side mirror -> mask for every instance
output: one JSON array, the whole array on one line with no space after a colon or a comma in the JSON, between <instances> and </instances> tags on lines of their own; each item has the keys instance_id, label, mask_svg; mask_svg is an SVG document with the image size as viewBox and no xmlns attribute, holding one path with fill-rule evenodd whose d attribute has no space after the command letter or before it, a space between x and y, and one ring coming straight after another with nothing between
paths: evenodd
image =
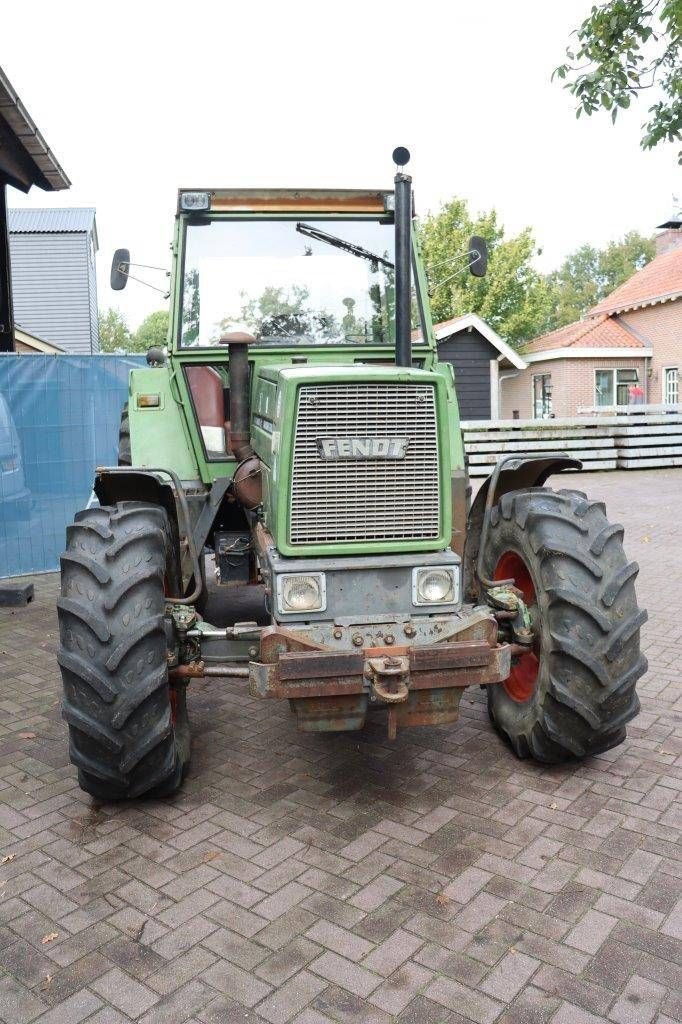
<instances>
[{"instance_id":1,"label":"side mirror","mask_svg":"<svg viewBox=\"0 0 682 1024\"><path fill-rule=\"evenodd\" d=\"M114 253L111 266L110 283L111 288L116 291L123 290L127 284L130 265L130 252L126 249L117 249Z\"/></svg>"},{"instance_id":2,"label":"side mirror","mask_svg":"<svg viewBox=\"0 0 682 1024\"><path fill-rule=\"evenodd\" d=\"M484 277L487 271L488 255L487 244L484 238L477 236L472 236L469 241L469 268L472 275L478 277Z\"/></svg>"}]
</instances>

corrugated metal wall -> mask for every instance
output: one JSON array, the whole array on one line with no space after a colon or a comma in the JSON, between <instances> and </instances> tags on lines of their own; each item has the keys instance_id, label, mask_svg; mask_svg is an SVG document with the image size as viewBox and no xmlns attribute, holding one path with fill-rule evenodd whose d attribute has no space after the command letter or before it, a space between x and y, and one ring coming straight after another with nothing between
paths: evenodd
<instances>
[{"instance_id":1,"label":"corrugated metal wall","mask_svg":"<svg viewBox=\"0 0 682 1024\"><path fill-rule=\"evenodd\" d=\"M100 352L98 315L96 269L95 255L92 236L89 236L88 245L88 294L90 317L91 353L96 354Z\"/></svg>"},{"instance_id":2,"label":"corrugated metal wall","mask_svg":"<svg viewBox=\"0 0 682 1024\"><path fill-rule=\"evenodd\" d=\"M89 235L80 233L10 234L10 243L15 323L41 338L59 346L70 354L88 354L98 349L92 345L97 335L97 311L96 294L90 272Z\"/></svg>"},{"instance_id":3,"label":"corrugated metal wall","mask_svg":"<svg viewBox=\"0 0 682 1024\"><path fill-rule=\"evenodd\" d=\"M127 398L129 370L145 364L145 357L94 356L0 355L0 578L57 569L65 543L65 531L76 511L88 505L96 465L116 463L121 408Z\"/></svg>"}]
</instances>

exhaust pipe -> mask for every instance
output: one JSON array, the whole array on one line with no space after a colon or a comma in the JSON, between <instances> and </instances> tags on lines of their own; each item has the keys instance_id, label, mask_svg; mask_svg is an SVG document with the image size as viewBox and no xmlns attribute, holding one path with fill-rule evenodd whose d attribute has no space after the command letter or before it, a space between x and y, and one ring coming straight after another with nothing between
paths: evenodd
<instances>
[{"instance_id":1,"label":"exhaust pipe","mask_svg":"<svg viewBox=\"0 0 682 1024\"><path fill-rule=\"evenodd\" d=\"M395 213L395 305L396 366L411 367L412 363L411 342L411 232L412 210L411 176L404 174L401 169L410 159L409 151L403 147L398 147L393 154L394 162L400 167L394 178Z\"/></svg>"},{"instance_id":2,"label":"exhaust pipe","mask_svg":"<svg viewBox=\"0 0 682 1024\"><path fill-rule=\"evenodd\" d=\"M250 444L249 401L249 388L250 380L248 356L248 345L256 340L253 335L239 331L222 335L219 343L230 347L229 366L230 417L229 446L236 459L241 462L254 454Z\"/></svg>"}]
</instances>

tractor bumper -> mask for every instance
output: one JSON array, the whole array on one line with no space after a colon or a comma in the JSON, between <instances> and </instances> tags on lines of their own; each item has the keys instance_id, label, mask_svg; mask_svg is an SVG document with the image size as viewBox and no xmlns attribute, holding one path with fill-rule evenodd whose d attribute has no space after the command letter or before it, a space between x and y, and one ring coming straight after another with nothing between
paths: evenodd
<instances>
[{"instance_id":1,"label":"tractor bumper","mask_svg":"<svg viewBox=\"0 0 682 1024\"><path fill-rule=\"evenodd\" d=\"M446 724L457 720L462 690L467 686L497 683L509 675L511 664L511 646L496 644L496 628L485 639L463 640L426 645L381 647L355 651L323 649L303 650L298 636L288 630L274 628L261 643L261 661L249 663L250 692L254 697L289 698L297 715L299 728L305 731L336 731L362 728L369 709L387 710L389 737L394 737L398 727Z\"/></svg>"}]
</instances>

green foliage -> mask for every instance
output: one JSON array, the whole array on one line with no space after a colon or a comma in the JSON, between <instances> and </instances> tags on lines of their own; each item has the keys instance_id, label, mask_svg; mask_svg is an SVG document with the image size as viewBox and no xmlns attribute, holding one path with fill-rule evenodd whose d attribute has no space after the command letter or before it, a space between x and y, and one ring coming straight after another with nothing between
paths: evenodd
<instances>
[{"instance_id":1,"label":"green foliage","mask_svg":"<svg viewBox=\"0 0 682 1024\"><path fill-rule=\"evenodd\" d=\"M135 351L147 352L150 347L164 347L167 343L169 323L169 313L167 308L150 313L139 327L134 337Z\"/></svg>"},{"instance_id":2,"label":"green foliage","mask_svg":"<svg viewBox=\"0 0 682 1024\"><path fill-rule=\"evenodd\" d=\"M110 308L104 312L100 312L98 316L100 351L107 353L130 351L131 333L123 316L116 309Z\"/></svg>"},{"instance_id":3,"label":"green foliage","mask_svg":"<svg viewBox=\"0 0 682 1024\"><path fill-rule=\"evenodd\" d=\"M547 277L550 293L550 310L545 330L551 330L577 320L595 305L650 261L655 255L654 241L634 231L630 231L621 241L612 241L602 250L585 244L568 256L558 270Z\"/></svg>"},{"instance_id":4,"label":"green foliage","mask_svg":"<svg viewBox=\"0 0 682 1024\"><path fill-rule=\"evenodd\" d=\"M464 200L454 198L425 220L420 229L420 239L430 284L433 319L436 323L470 312L476 312L507 341L516 345L533 337L543 329L549 313L549 289L544 277L531 265L536 248L530 227L515 236L507 239L494 210L472 218ZM454 259L467 251L469 237L473 234L483 235L488 244L489 254L488 273L483 279L470 276L465 261Z\"/></svg>"},{"instance_id":5,"label":"green foliage","mask_svg":"<svg viewBox=\"0 0 682 1024\"><path fill-rule=\"evenodd\" d=\"M146 353L150 347L167 345L169 314L167 310L158 310L150 314L142 323L135 333L131 332L122 314L112 307L98 316L100 344L100 351L110 353Z\"/></svg>"},{"instance_id":6,"label":"green foliage","mask_svg":"<svg viewBox=\"0 0 682 1024\"><path fill-rule=\"evenodd\" d=\"M213 341L217 341L224 331L232 329L235 322L245 324L257 338L283 338L313 335L317 337L332 338L338 335L338 326L334 317L325 311L314 311L307 307L309 291L305 286L293 285L290 291L282 287L266 286L258 298L249 298L245 292L241 292L242 304L238 315L226 317L217 324Z\"/></svg>"},{"instance_id":7,"label":"green foliage","mask_svg":"<svg viewBox=\"0 0 682 1024\"><path fill-rule=\"evenodd\" d=\"M648 108L649 118L642 128L641 146L648 150L664 141L680 141L682 133L682 1L677 0L609 0L599 6L593 6L589 15L575 32L578 45L566 51L568 60L555 69L553 76L566 81L565 85L577 99L576 116L589 115L600 109L610 111L613 122L640 92L655 87L659 98ZM682 149L678 157L682 163Z\"/></svg>"},{"instance_id":8,"label":"green foliage","mask_svg":"<svg viewBox=\"0 0 682 1024\"><path fill-rule=\"evenodd\" d=\"M182 321L183 321L182 340L183 345L190 346L198 339L200 326L199 273L197 269L193 269L185 274L184 285L183 310Z\"/></svg>"},{"instance_id":9,"label":"green foliage","mask_svg":"<svg viewBox=\"0 0 682 1024\"><path fill-rule=\"evenodd\" d=\"M344 339L363 342L372 339L378 341L391 337L393 309L389 300L383 305L380 285L371 285L370 292L373 314L369 322L355 315L356 300L350 297L341 300L346 311L340 320L328 310L314 310L308 303L310 294L308 288L302 285L293 285L290 290L282 287L267 286L258 298L250 298L242 292L242 304L238 315L225 318L216 325L213 342L217 342L221 334L226 330L232 329L235 323L244 323L256 338L311 338L329 341ZM385 274L392 288L393 273Z\"/></svg>"}]
</instances>

